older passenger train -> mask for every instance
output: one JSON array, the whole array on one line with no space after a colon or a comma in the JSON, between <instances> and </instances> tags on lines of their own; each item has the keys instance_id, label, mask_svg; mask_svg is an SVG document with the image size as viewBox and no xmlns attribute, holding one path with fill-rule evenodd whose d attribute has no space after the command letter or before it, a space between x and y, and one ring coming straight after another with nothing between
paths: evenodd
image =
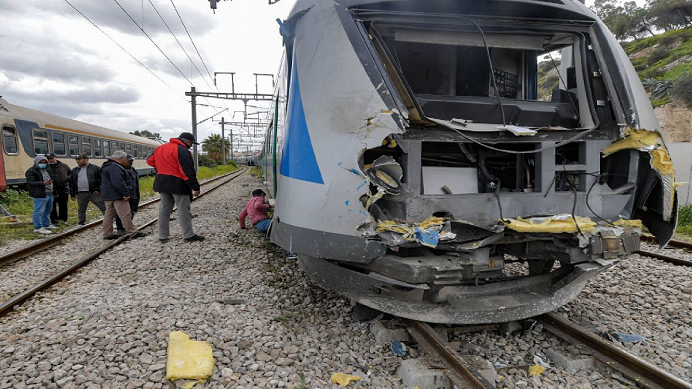
<instances>
[{"instance_id":1,"label":"older passenger train","mask_svg":"<svg viewBox=\"0 0 692 389\"><path fill-rule=\"evenodd\" d=\"M0 125L2 129L2 136L0 140L0 191L7 186L19 186L25 182L24 173L33 163L34 157L39 154L54 153L58 159L72 167L76 166L74 157L81 153L88 155L92 163L100 165L116 150L124 150L136 158L134 165L140 175L153 174L153 169L145 163L145 159L160 144L153 140L113 130L10 104L0 97Z\"/></svg>"},{"instance_id":2,"label":"older passenger train","mask_svg":"<svg viewBox=\"0 0 692 389\"><path fill-rule=\"evenodd\" d=\"M516 320L551 311L575 298L589 279L639 248L639 237L644 226L664 244L671 238L676 224L677 200L673 166L645 90L622 48L603 23L581 2L574 0L338 0L299 0L287 19L280 23L285 49L272 115L260 163L277 204L270 234L272 241L299 255L300 265L315 282L349 297L356 303L396 315L429 322L470 324ZM538 63L546 60L557 68L560 83L544 97L538 94Z\"/></svg>"}]
</instances>

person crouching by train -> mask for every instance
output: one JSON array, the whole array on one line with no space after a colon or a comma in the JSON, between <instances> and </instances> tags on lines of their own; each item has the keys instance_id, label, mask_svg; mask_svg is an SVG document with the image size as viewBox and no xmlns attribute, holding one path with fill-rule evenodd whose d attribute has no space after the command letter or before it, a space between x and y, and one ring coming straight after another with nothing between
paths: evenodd
<instances>
[{"instance_id":1,"label":"person crouching by train","mask_svg":"<svg viewBox=\"0 0 692 389\"><path fill-rule=\"evenodd\" d=\"M68 217L68 199L70 196L70 178L71 170L68 165L59 161L53 153L48 153L46 157L48 161L49 167L55 177L54 186L54 199L52 209L50 216L51 223L56 227L60 223L66 226L70 224L67 223Z\"/></svg>"},{"instance_id":2,"label":"person crouching by train","mask_svg":"<svg viewBox=\"0 0 692 389\"><path fill-rule=\"evenodd\" d=\"M157 147L152 155L147 158L147 163L156 169L156 174L153 187L154 191L160 193L161 202L159 207L158 222L158 235L160 243L165 243L169 241L170 234L169 229L170 215L175 204L178 214L178 220L183 234L184 242L204 241L205 237L195 234L193 230L191 208L190 202L194 196L198 196L200 192L200 186L196 177L196 172L193 159L189 149L194 144L198 144L193 134L184 131L176 138L171 138L169 142Z\"/></svg>"},{"instance_id":3,"label":"person crouching by train","mask_svg":"<svg viewBox=\"0 0 692 389\"><path fill-rule=\"evenodd\" d=\"M52 209L55 177L48 166L48 159L43 155L35 156L34 166L30 167L25 173L27 187L30 195L34 199L33 218L34 232L44 234L49 234L53 233L49 229L57 228L50 223L50 214Z\"/></svg>"},{"instance_id":4,"label":"person crouching by train","mask_svg":"<svg viewBox=\"0 0 692 389\"><path fill-rule=\"evenodd\" d=\"M252 198L247 202L245 207L239 217L240 228L245 230L245 219L249 216L252 224L257 230L259 232L263 233L267 232L271 224L271 220L266 211L271 208L271 205L265 202L266 193L261 189L256 189L252 191Z\"/></svg>"},{"instance_id":5,"label":"person crouching by train","mask_svg":"<svg viewBox=\"0 0 692 389\"><path fill-rule=\"evenodd\" d=\"M100 210L102 214L105 213L105 205L100 195L101 187L101 167L90 163L87 154L81 153L76 158L77 167L73 168L70 177L70 185L71 197L73 201L76 199L78 206L78 224L83 226L86 222L86 212L90 202L96 206Z\"/></svg>"},{"instance_id":6,"label":"person crouching by train","mask_svg":"<svg viewBox=\"0 0 692 389\"><path fill-rule=\"evenodd\" d=\"M123 151L116 151L112 155L102 166L101 196L106 206L106 209L103 220L103 235L104 239L115 239L119 236L113 233L113 223L116 215L120 218L127 235L130 239L135 239L146 235L139 231L133 223L129 200L133 191L134 184L130 175L125 167L127 164L127 154Z\"/></svg>"},{"instance_id":7,"label":"person crouching by train","mask_svg":"<svg viewBox=\"0 0 692 389\"><path fill-rule=\"evenodd\" d=\"M127 162L124 167L130 175L133 181L133 189L130 195L129 203L133 220L138 210L138 206L140 199L139 180L139 176L136 170L133 166L134 158L131 154L127 154ZM117 228L117 234L122 235L126 233L126 231L118 215L115 220Z\"/></svg>"}]
</instances>

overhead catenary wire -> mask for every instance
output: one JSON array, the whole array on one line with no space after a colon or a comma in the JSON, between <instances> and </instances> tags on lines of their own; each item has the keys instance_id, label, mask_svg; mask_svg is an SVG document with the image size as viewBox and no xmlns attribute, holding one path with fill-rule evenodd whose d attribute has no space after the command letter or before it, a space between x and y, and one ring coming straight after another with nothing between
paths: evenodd
<instances>
[{"instance_id":1,"label":"overhead catenary wire","mask_svg":"<svg viewBox=\"0 0 692 389\"><path fill-rule=\"evenodd\" d=\"M173 0L170 0L173 7L190 40L203 65L205 68L210 79L213 79L210 72L199 51L186 26Z\"/></svg>"},{"instance_id":2,"label":"overhead catenary wire","mask_svg":"<svg viewBox=\"0 0 692 389\"><path fill-rule=\"evenodd\" d=\"M162 54L175 68L190 85L195 86L189 79L178 67L168 56L159 46L139 24L133 18L117 0L113 0L119 7L137 27L152 43Z\"/></svg>"},{"instance_id":3,"label":"overhead catenary wire","mask_svg":"<svg viewBox=\"0 0 692 389\"><path fill-rule=\"evenodd\" d=\"M140 61L126 49L121 45L113 38L109 35L90 19L78 9L68 0L63 0L71 7L108 38L140 65L146 69L150 73L170 89L180 98L187 102L189 101L182 96L175 89L162 79L156 74L148 67Z\"/></svg>"}]
</instances>

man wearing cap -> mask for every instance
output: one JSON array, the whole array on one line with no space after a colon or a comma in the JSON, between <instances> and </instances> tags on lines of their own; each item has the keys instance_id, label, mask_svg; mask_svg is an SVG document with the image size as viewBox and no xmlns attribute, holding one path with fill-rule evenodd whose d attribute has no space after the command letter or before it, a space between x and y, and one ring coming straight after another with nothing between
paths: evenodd
<instances>
[{"instance_id":1,"label":"man wearing cap","mask_svg":"<svg viewBox=\"0 0 692 389\"><path fill-rule=\"evenodd\" d=\"M132 240L146 235L139 231L132 221L132 216L129 201L134 185L131 177L125 168L127 161L127 153L123 151L119 150L112 153L111 157L102 165L102 197L106 206L106 210L103 220L103 226L102 230L104 239L113 239L118 237L113 232L113 222L117 215L120 219L128 237Z\"/></svg>"},{"instance_id":2,"label":"man wearing cap","mask_svg":"<svg viewBox=\"0 0 692 389\"><path fill-rule=\"evenodd\" d=\"M77 200L78 206L78 224L83 226L86 222L86 211L90 202L94 204L102 213L105 213L105 205L102 200L100 193L101 189L101 167L90 163L87 154L81 153L76 158L77 167L73 168L70 177L70 188L72 200Z\"/></svg>"},{"instance_id":3,"label":"man wearing cap","mask_svg":"<svg viewBox=\"0 0 692 389\"><path fill-rule=\"evenodd\" d=\"M248 201L239 218L240 228L245 229L245 220L248 215L252 224L258 231L263 233L268 231L271 223L271 220L266 211L271 208L271 205L264 202L266 194L262 189L256 189L252 191L252 198Z\"/></svg>"},{"instance_id":4,"label":"man wearing cap","mask_svg":"<svg viewBox=\"0 0 692 389\"><path fill-rule=\"evenodd\" d=\"M29 194L34 200L33 218L34 232L44 234L49 234L53 233L48 229L54 229L50 222L50 213L52 209L54 186L55 179L52 172L48 167L48 159L43 155L39 155L35 157L34 166L30 167L25 173L27 187Z\"/></svg>"},{"instance_id":5,"label":"man wearing cap","mask_svg":"<svg viewBox=\"0 0 692 389\"><path fill-rule=\"evenodd\" d=\"M68 199L70 195L70 188L69 186L71 170L68 165L63 163L56 158L55 154L49 152L46 156L50 169L55 177L54 186L54 199L52 209L50 216L51 223L57 227L60 222L64 225L70 225L67 223L68 217Z\"/></svg>"},{"instance_id":6,"label":"man wearing cap","mask_svg":"<svg viewBox=\"0 0 692 389\"><path fill-rule=\"evenodd\" d=\"M133 166L134 158L131 154L127 154L127 160L125 165L123 166L130 175L132 179L133 183L133 189L130 194L129 204L131 209L132 219L133 219L138 210L138 206L140 199L139 180L139 176L137 171ZM117 215L116 217L116 224L118 231L118 235L122 235L126 232L121 220Z\"/></svg>"},{"instance_id":7,"label":"man wearing cap","mask_svg":"<svg viewBox=\"0 0 692 389\"><path fill-rule=\"evenodd\" d=\"M159 208L158 228L159 242L164 243L168 242L170 236L169 229L170 215L175 205L177 208L178 218L183 234L184 240L188 242L203 241L204 237L194 233L192 225L192 218L190 204L193 196L199 196L200 186L196 178L196 172L193 159L189 149L194 144L198 144L192 133L184 132L177 138L171 138L170 142L157 147L152 155L147 159L147 163L156 169L156 175L153 187L154 191L160 193L161 200Z\"/></svg>"}]
</instances>

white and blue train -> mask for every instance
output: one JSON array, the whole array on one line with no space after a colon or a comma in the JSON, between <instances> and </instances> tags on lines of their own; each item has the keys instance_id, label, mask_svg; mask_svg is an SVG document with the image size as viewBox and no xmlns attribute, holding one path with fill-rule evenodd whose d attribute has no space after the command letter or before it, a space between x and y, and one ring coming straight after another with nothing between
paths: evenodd
<instances>
[{"instance_id":1,"label":"white and blue train","mask_svg":"<svg viewBox=\"0 0 692 389\"><path fill-rule=\"evenodd\" d=\"M638 249L641 231L645 227L664 244L672 237L678 212L674 171L653 110L636 73L616 39L589 9L578 0L339 0L298 0L289 17L280 23L285 49L265 143L259 162L277 204L270 233L271 241L297 254L305 273L320 285L348 296L353 302L396 315L429 322L470 324L517 320L553 310L576 297L588 280ZM547 58L557 67L559 82L550 95L539 97L538 64Z\"/></svg>"}]
</instances>

